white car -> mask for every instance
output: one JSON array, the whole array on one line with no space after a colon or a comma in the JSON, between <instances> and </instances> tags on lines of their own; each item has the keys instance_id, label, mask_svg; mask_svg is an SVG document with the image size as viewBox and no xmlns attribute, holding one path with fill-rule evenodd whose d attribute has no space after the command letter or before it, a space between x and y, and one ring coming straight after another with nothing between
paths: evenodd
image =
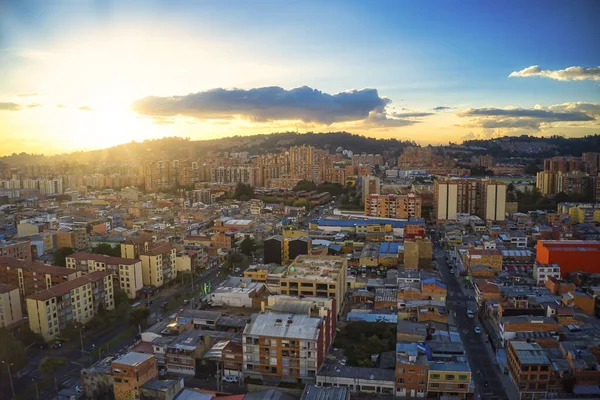
<instances>
[{"instance_id":1,"label":"white car","mask_svg":"<svg viewBox=\"0 0 600 400\"><path fill-rule=\"evenodd\" d=\"M481 334L481 328L478 326L477 325L474 329L474 332L477 334Z\"/></svg>"},{"instance_id":2,"label":"white car","mask_svg":"<svg viewBox=\"0 0 600 400\"><path fill-rule=\"evenodd\" d=\"M472 310L467 310L467 314L468 318L469 318L473 319L474 318L474 314Z\"/></svg>"},{"instance_id":3,"label":"white car","mask_svg":"<svg viewBox=\"0 0 600 400\"><path fill-rule=\"evenodd\" d=\"M230 383L237 383L239 380L240 379L236 376L231 375L227 375L222 377L222 381Z\"/></svg>"}]
</instances>

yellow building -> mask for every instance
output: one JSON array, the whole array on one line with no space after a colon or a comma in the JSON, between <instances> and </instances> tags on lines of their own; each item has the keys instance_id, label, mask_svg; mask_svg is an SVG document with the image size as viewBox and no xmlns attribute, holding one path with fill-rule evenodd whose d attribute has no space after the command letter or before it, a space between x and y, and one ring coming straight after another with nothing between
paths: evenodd
<instances>
[{"instance_id":1,"label":"yellow building","mask_svg":"<svg viewBox=\"0 0 600 400\"><path fill-rule=\"evenodd\" d=\"M162 244L140 254L140 258L142 262L142 277L144 285L159 287L163 285L163 284L176 278L177 274L176 265L176 248L169 244Z\"/></svg>"},{"instance_id":2,"label":"yellow building","mask_svg":"<svg viewBox=\"0 0 600 400\"><path fill-rule=\"evenodd\" d=\"M404 267L407 269L414 269L427 268L431 267L432 257L432 244L430 239L414 238L416 239L407 239L404 243Z\"/></svg>"},{"instance_id":3,"label":"yellow building","mask_svg":"<svg viewBox=\"0 0 600 400\"><path fill-rule=\"evenodd\" d=\"M22 321L23 317L21 306L21 299L18 287L0 283L0 328L5 327L10 327Z\"/></svg>"},{"instance_id":4,"label":"yellow building","mask_svg":"<svg viewBox=\"0 0 600 400\"><path fill-rule=\"evenodd\" d=\"M26 298L26 304L30 329L34 332L40 334L47 342L60 337L60 330L66 328L66 323L73 322L84 324L91 320L97 313L101 306L106 310L114 310L113 277L109 272L97 271L31 295Z\"/></svg>"},{"instance_id":5,"label":"yellow building","mask_svg":"<svg viewBox=\"0 0 600 400\"><path fill-rule=\"evenodd\" d=\"M140 260L115 257L91 253L79 252L66 257L66 264L67 268L75 269L80 271L85 274L97 271L107 271L113 274L114 278L113 283L122 290L126 292L129 298L133 299L137 297L137 292L142 289L143 285L142 272L142 263Z\"/></svg>"},{"instance_id":6,"label":"yellow building","mask_svg":"<svg viewBox=\"0 0 600 400\"><path fill-rule=\"evenodd\" d=\"M243 275L245 278L249 278L253 281L258 282L266 282L268 274L269 274L269 270L268 266L264 265L253 265L244 271Z\"/></svg>"},{"instance_id":7,"label":"yellow building","mask_svg":"<svg viewBox=\"0 0 600 400\"><path fill-rule=\"evenodd\" d=\"M428 375L428 394L432 395L436 394L456 397L465 399L470 390L471 372L468 363L464 362L445 362L439 363L431 360L428 364L429 368Z\"/></svg>"},{"instance_id":8,"label":"yellow building","mask_svg":"<svg viewBox=\"0 0 600 400\"><path fill-rule=\"evenodd\" d=\"M337 314L341 311L347 288L346 280L347 276L347 261L346 257L340 256L316 256L302 255L297 257L294 261L288 268L286 273L280 280L280 291L281 295L297 296L316 297L335 298L336 302Z\"/></svg>"}]
</instances>

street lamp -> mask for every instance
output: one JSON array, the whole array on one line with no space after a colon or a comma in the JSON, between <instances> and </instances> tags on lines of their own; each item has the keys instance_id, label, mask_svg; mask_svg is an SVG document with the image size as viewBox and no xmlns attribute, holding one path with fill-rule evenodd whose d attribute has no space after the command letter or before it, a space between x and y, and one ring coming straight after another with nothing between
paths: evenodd
<instances>
[{"instance_id":1,"label":"street lamp","mask_svg":"<svg viewBox=\"0 0 600 400\"><path fill-rule=\"evenodd\" d=\"M32 378L32 382L34 383L36 391L36 399L39 399L39 394L37 380L36 382L35 378Z\"/></svg>"},{"instance_id":2,"label":"street lamp","mask_svg":"<svg viewBox=\"0 0 600 400\"><path fill-rule=\"evenodd\" d=\"M13 397L13 398L16 396L13 384L11 370L10 371L10 366L14 365L14 363L8 363L4 361L1 362L6 365L8 370L9 377L11 389Z\"/></svg>"}]
</instances>

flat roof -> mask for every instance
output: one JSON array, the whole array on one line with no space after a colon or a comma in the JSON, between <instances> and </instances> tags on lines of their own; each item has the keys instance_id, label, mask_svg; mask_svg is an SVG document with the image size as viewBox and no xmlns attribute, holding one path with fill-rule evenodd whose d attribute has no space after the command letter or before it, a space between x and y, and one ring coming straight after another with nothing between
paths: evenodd
<instances>
[{"instance_id":1,"label":"flat roof","mask_svg":"<svg viewBox=\"0 0 600 400\"><path fill-rule=\"evenodd\" d=\"M547 365L551 364L551 363L546 353L540 345L536 343L531 343L523 341L510 341L511 344L515 350L521 364L536 365Z\"/></svg>"},{"instance_id":2,"label":"flat roof","mask_svg":"<svg viewBox=\"0 0 600 400\"><path fill-rule=\"evenodd\" d=\"M96 271L72 280L61 283L52 287L30 295L26 298L40 301L44 301L58 296L62 296L68 293L72 290L90 283L98 281L103 279L107 276L111 276L111 273L106 271Z\"/></svg>"},{"instance_id":3,"label":"flat roof","mask_svg":"<svg viewBox=\"0 0 600 400\"><path fill-rule=\"evenodd\" d=\"M154 357L154 354L147 354L134 352L130 352L125 354L114 360L113 360L112 364L120 364L125 365L136 366Z\"/></svg>"},{"instance_id":4,"label":"flat roof","mask_svg":"<svg viewBox=\"0 0 600 400\"><path fill-rule=\"evenodd\" d=\"M263 314L254 314L250 322L246 327L244 331L244 335L297 339L316 340L318 336L318 327L321 323L321 318L313 318L306 315L291 314L283 313L268 312Z\"/></svg>"},{"instance_id":5,"label":"flat roof","mask_svg":"<svg viewBox=\"0 0 600 400\"><path fill-rule=\"evenodd\" d=\"M467 362L445 362L429 361L428 366L430 371L461 372L471 372L470 368Z\"/></svg>"},{"instance_id":6,"label":"flat roof","mask_svg":"<svg viewBox=\"0 0 600 400\"><path fill-rule=\"evenodd\" d=\"M332 282L336 280L338 275L343 272L342 269L346 258L342 256L317 256L299 255L288 268L286 275L281 279L290 279L313 280L324 282Z\"/></svg>"}]
</instances>

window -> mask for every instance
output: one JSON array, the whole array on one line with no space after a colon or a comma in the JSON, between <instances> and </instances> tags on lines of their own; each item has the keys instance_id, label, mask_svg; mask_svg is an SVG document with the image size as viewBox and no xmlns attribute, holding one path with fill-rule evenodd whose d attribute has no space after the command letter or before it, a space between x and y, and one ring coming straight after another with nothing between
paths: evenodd
<instances>
[{"instance_id":1,"label":"window","mask_svg":"<svg viewBox=\"0 0 600 400\"><path fill-rule=\"evenodd\" d=\"M455 375L450 374L446 374L445 376L445 380L453 380L455 379Z\"/></svg>"},{"instance_id":2,"label":"window","mask_svg":"<svg viewBox=\"0 0 600 400\"><path fill-rule=\"evenodd\" d=\"M440 374L431 374L431 379L440 379Z\"/></svg>"},{"instance_id":3,"label":"window","mask_svg":"<svg viewBox=\"0 0 600 400\"><path fill-rule=\"evenodd\" d=\"M398 378L397 381L399 384L403 384L404 382L404 378Z\"/></svg>"},{"instance_id":4,"label":"window","mask_svg":"<svg viewBox=\"0 0 600 400\"><path fill-rule=\"evenodd\" d=\"M398 368L398 371L396 372L401 373L405 373L405 369L403 368Z\"/></svg>"},{"instance_id":5,"label":"window","mask_svg":"<svg viewBox=\"0 0 600 400\"><path fill-rule=\"evenodd\" d=\"M439 388L439 383L431 383L430 386L432 388Z\"/></svg>"},{"instance_id":6,"label":"window","mask_svg":"<svg viewBox=\"0 0 600 400\"><path fill-rule=\"evenodd\" d=\"M466 381L468 377L467 375L459 375L458 380L462 381Z\"/></svg>"},{"instance_id":7,"label":"window","mask_svg":"<svg viewBox=\"0 0 600 400\"><path fill-rule=\"evenodd\" d=\"M424 375L428 372L427 371L426 369L420 369L419 374Z\"/></svg>"}]
</instances>

